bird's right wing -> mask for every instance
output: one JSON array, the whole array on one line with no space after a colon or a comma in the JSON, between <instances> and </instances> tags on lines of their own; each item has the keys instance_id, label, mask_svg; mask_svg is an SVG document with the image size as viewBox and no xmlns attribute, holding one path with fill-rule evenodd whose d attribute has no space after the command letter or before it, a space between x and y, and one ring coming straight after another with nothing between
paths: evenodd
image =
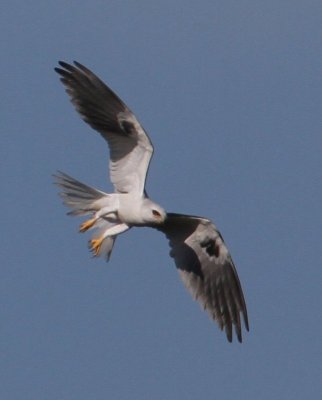
<instances>
[{"instance_id":1,"label":"bird's right wing","mask_svg":"<svg viewBox=\"0 0 322 400\"><path fill-rule=\"evenodd\" d=\"M171 250L170 255L174 258L181 277L185 285L192 295L208 312L211 317L216 320L221 330L225 329L228 341L232 342L232 327L234 326L238 341L242 341L240 314L243 316L245 327L249 329L246 305L237 272L227 248L220 234L213 223L207 219L202 218L169 213L164 225L158 229L164 232L169 240Z\"/></svg>"},{"instance_id":2,"label":"bird's right wing","mask_svg":"<svg viewBox=\"0 0 322 400\"><path fill-rule=\"evenodd\" d=\"M61 61L59 63L62 68L55 68L56 72L61 76L61 80L75 107L85 121L94 129L101 133L108 143L110 150L110 178L117 192L124 193L134 192L142 195L144 192L145 180L149 165L153 152L153 146L148 136L134 115L118 96L95 75L88 69L80 63L74 62L75 66L69 64Z\"/></svg>"}]
</instances>

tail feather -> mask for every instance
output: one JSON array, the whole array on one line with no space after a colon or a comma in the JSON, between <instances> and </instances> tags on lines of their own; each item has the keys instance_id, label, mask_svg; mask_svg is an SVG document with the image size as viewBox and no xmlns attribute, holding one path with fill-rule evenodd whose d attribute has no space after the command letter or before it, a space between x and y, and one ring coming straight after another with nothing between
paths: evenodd
<instances>
[{"instance_id":1,"label":"tail feather","mask_svg":"<svg viewBox=\"0 0 322 400\"><path fill-rule=\"evenodd\" d=\"M62 197L64 205L72 209L66 214L74 216L79 216L89 214L93 214L112 201L112 196L99 190L89 186L73 178L65 173L59 171L54 176L55 181L54 182L62 191L58 194ZM96 229L92 236L92 239L97 239L104 235L106 231L120 224L120 220L113 221L105 217L101 217L91 229ZM111 235L105 237L97 254L94 255L105 257L107 261L109 260L117 235Z\"/></svg>"},{"instance_id":2,"label":"tail feather","mask_svg":"<svg viewBox=\"0 0 322 400\"><path fill-rule=\"evenodd\" d=\"M68 207L72 209L72 211L68 212L68 215L84 215L89 214L96 211L101 207L100 202L101 199L108 197L108 194L87 185L73 178L65 173L58 171L56 175L54 175L55 182L53 182L63 190L59 194L62 198L64 204Z\"/></svg>"}]
</instances>

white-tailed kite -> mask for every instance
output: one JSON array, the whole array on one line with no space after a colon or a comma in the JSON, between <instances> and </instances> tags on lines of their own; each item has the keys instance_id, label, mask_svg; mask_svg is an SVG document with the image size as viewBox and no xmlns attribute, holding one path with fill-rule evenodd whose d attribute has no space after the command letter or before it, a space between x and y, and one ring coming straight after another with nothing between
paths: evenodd
<instances>
[{"instance_id":1,"label":"white-tailed kite","mask_svg":"<svg viewBox=\"0 0 322 400\"><path fill-rule=\"evenodd\" d=\"M163 208L148 197L145 188L146 175L153 152L153 146L148 136L130 109L120 100L116 94L88 69L79 63L74 61L74 66L64 62L59 62L61 68L55 68L73 104L82 117L91 127L99 132L108 143L110 154L109 174L115 189L115 193L106 193L84 184L64 173L59 172L55 177L56 183L62 190L61 194L65 205L71 208L70 215L90 215L91 218L80 225L80 233L95 228L95 233L89 242L89 246L94 256L104 256L109 259L117 235L126 231L132 227L149 227L157 229L165 234L169 240L171 250L170 254L174 259L180 275L185 285L192 295L218 324L221 330L225 329L228 341L232 341L232 331L234 327L238 340L242 343L241 320L242 315L246 329L249 330L246 305L238 276L231 257L221 235L213 223L206 218L165 212Z\"/></svg>"}]
</instances>

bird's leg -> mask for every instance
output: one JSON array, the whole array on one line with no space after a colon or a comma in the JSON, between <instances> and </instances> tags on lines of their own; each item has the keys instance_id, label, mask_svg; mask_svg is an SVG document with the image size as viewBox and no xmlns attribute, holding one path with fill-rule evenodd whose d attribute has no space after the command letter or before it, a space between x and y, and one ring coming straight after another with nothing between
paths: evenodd
<instances>
[{"instance_id":1,"label":"bird's leg","mask_svg":"<svg viewBox=\"0 0 322 400\"><path fill-rule=\"evenodd\" d=\"M82 233L86 232L88 229L92 228L99 219L103 216L105 216L112 213L116 211L116 209L111 207L104 207L93 215L95 216L85 221L80 225L79 232Z\"/></svg>"},{"instance_id":2,"label":"bird's leg","mask_svg":"<svg viewBox=\"0 0 322 400\"><path fill-rule=\"evenodd\" d=\"M90 249L95 257L99 255L100 249L103 242L105 238L102 236L96 239L92 239L89 241L89 245Z\"/></svg>"},{"instance_id":3,"label":"bird's leg","mask_svg":"<svg viewBox=\"0 0 322 400\"><path fill-rule=\"evenodd\" d=\"M109 236L114 236L119 234L129 229L128 225L124 223L120 223L122 224L115 225L105 230L101 236L93 238L89 241L89 247L95 257L99 255L102 244L105 238Z\"/></svg>"},{"instance_id":4,"label":"bird's leg","mask_svg":"<svg viewBox=\"0 0 322 400\"><path fill-rule=\"evenodd\" d=\"M96 223L97 219L98 218L94 217L92 218L87 220L82 223L79 228L79 232L82 233L86 232L89 229Z\"/></svg>"}]
</instances>

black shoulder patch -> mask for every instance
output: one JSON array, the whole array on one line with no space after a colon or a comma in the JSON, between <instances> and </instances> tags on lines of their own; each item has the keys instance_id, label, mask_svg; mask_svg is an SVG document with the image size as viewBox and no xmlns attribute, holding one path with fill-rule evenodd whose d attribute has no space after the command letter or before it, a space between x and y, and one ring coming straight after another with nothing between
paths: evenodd
<instances>
[{"instance_id":1,"label":"black shoulder patch","mask_svg":"<svg viewBox=\"0 0 322 400\"><path fill-rule=\"evenodd\" d=\"M220 248L219 246L216 242L216 240L210 240L206 242L201 244L201 247L205 248L206 251L210 257L215 256L217 259L219 256L220 252Z\"/></svg>"},{"instance_id":2,"label":"black shoulder patch","mask_svg":"<svg viewBox=\"0 0 322 400\"><path fill-rule=\"evenodd\" d=\"M129 136L133 135L134 131L135 131L135 127L133 123L129 121L125 120L121 120L123 121L120 121L120 126L121 124L122 129L125 133L125 134Z\"/></svg>"}]
</instances>

